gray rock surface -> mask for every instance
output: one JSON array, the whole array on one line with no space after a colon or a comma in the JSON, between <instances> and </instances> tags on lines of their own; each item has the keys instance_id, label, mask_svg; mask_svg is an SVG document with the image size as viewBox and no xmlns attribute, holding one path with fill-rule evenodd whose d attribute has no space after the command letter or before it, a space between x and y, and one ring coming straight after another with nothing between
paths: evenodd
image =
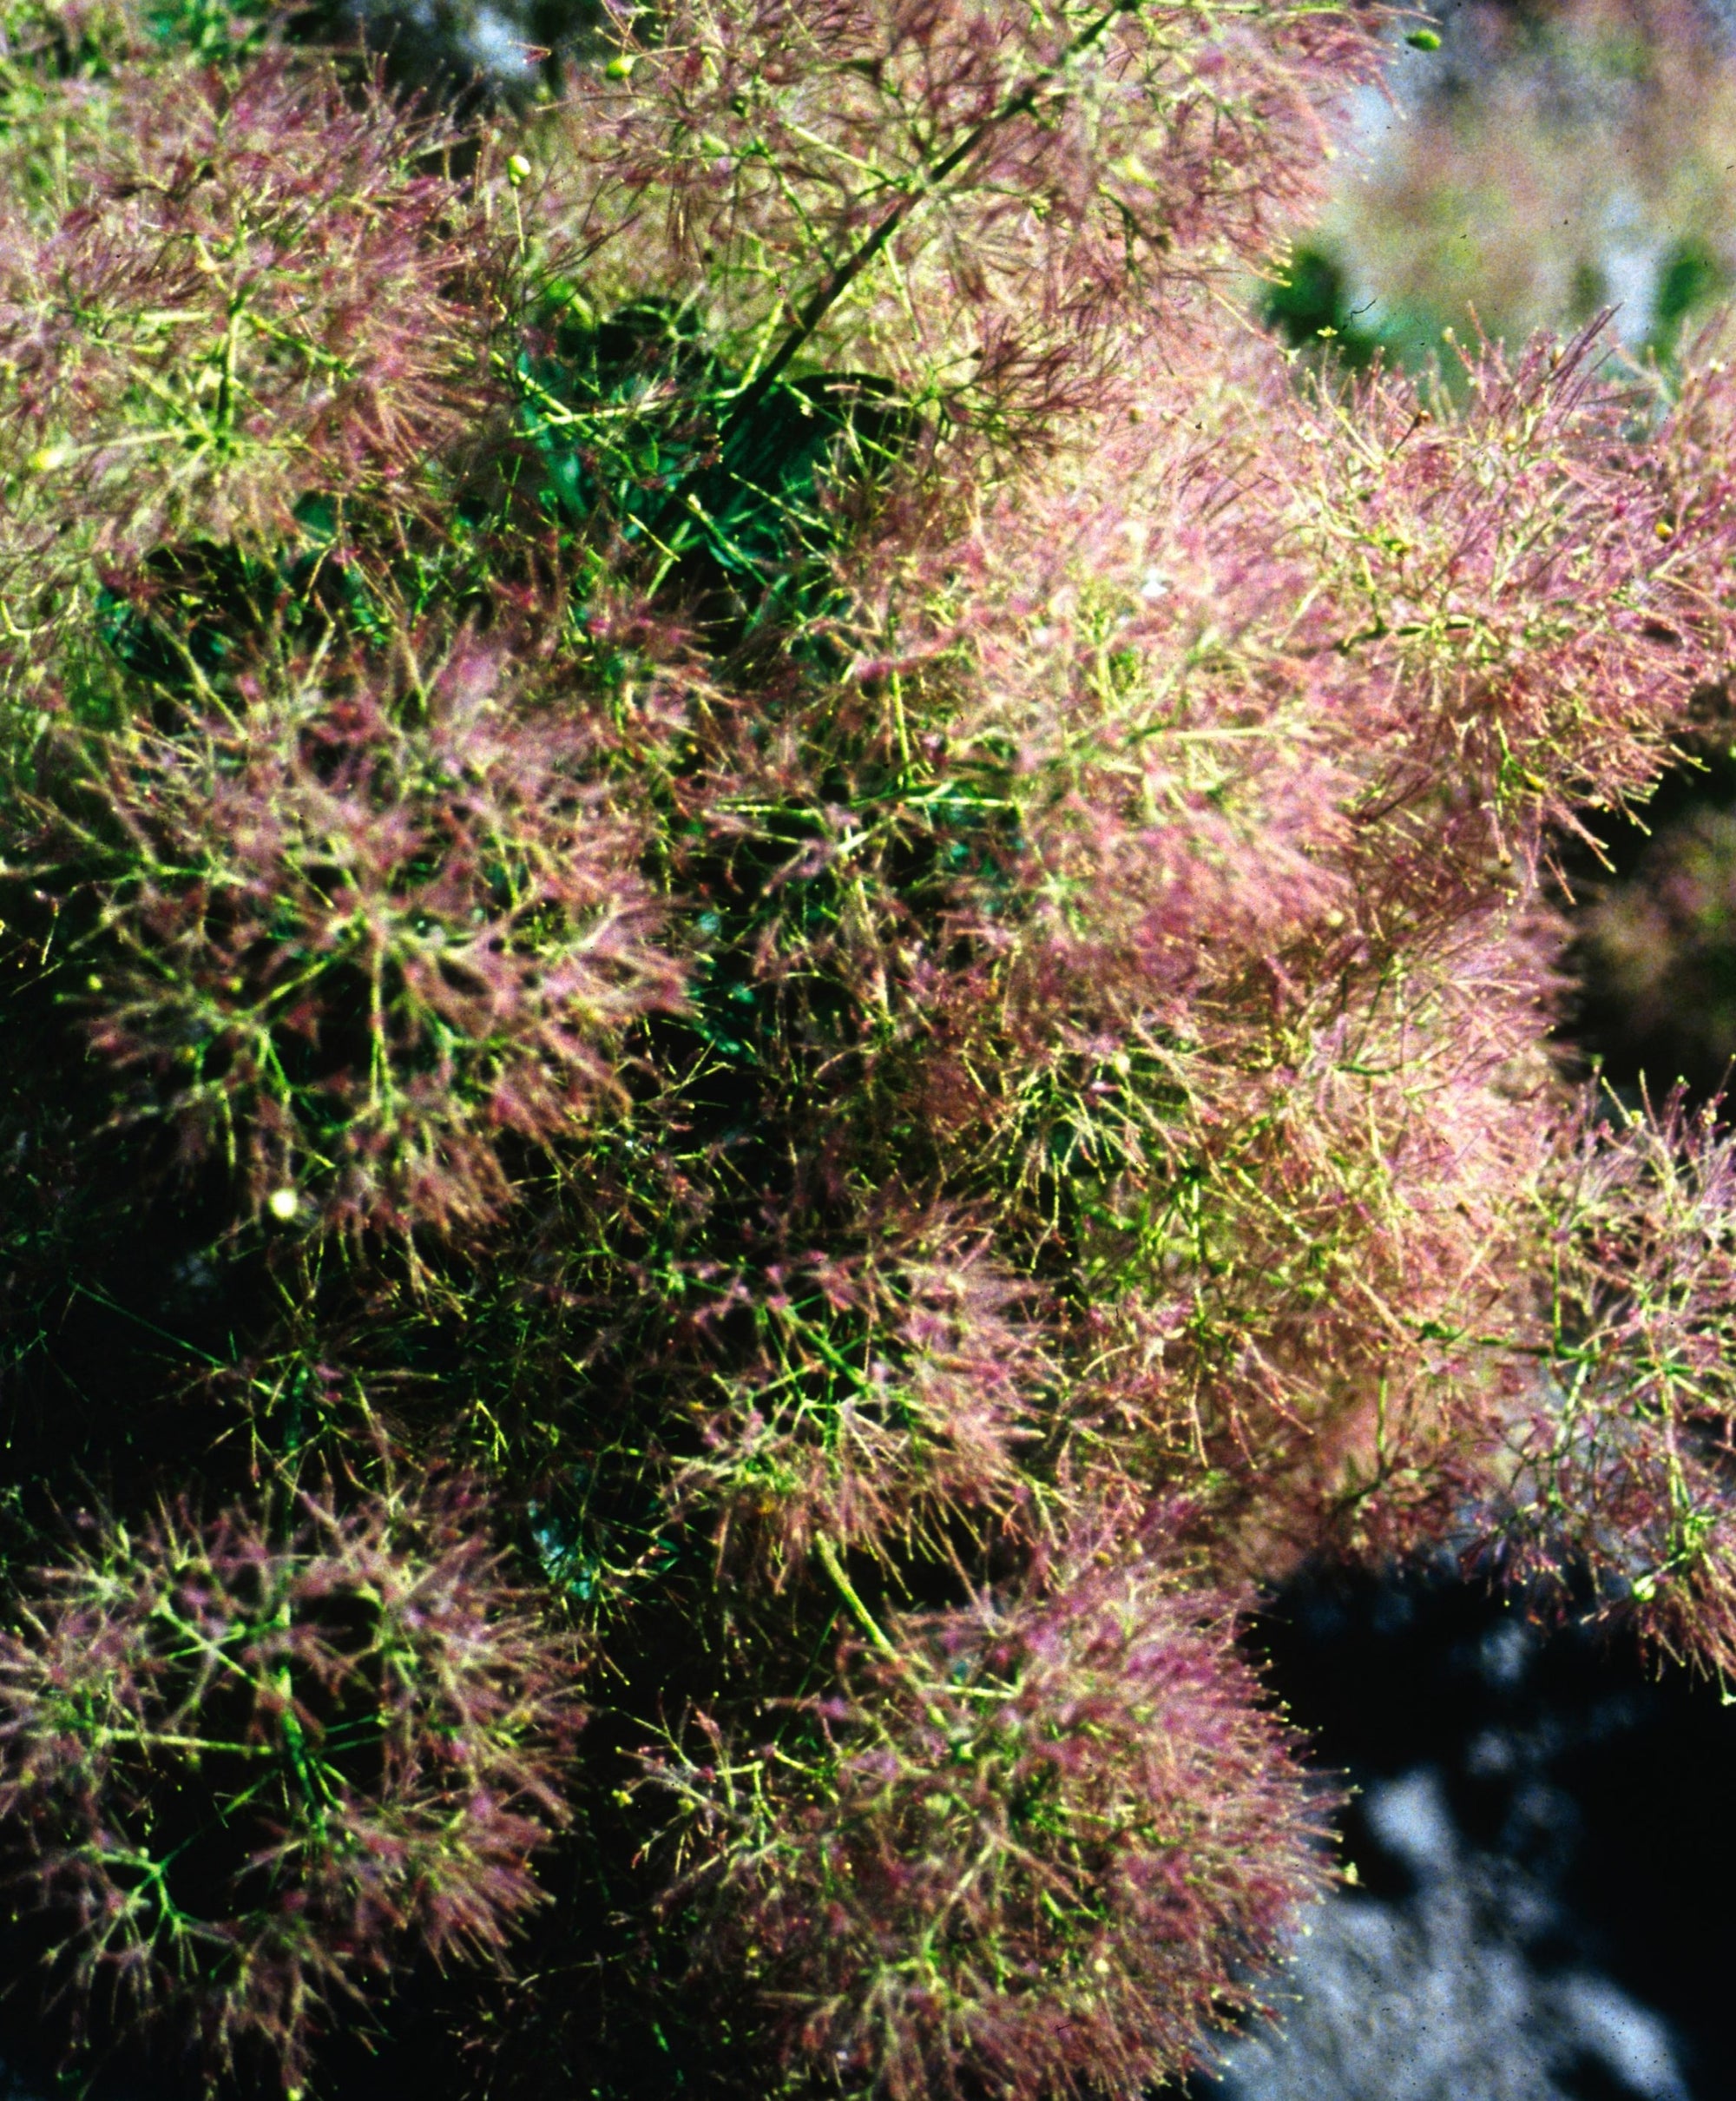
<instances>
[{"instance_id":1,"label":"gray rock surface","mask_svg":"<svg viewBox=\"0 0 1736 2101\"><path fill-rule=\"evenodd\" d=\"M1294 1999L1283 2028L1250 2037L1233 2052L1219 2091L1224 2101L1692 2101L1675 2039L1665 2021L1596 1968L1555 1960L1565 1926L1559 1902L1542 1877L1470 1847L1454 1822L1439 1770L1424 1766L1367 1790L1362 1816L1371 1839L1415 1883L1409 1895L1384 1900L1347 1891L1320 1907L1298 1946L1290 1983ZM1574 1805L1541 1788L1529 1809L1538 1821L1570 1829Z\"/></svg>"}]
</instances>

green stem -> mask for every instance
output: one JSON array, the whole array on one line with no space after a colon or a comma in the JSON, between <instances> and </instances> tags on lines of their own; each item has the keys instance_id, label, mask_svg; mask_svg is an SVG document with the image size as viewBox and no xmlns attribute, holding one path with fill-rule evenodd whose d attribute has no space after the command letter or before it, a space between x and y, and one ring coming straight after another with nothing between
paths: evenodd
<instances>
[{"instance_id":1,"label":"green stem","mask_svg":"<svg viewBox=\"0 0 1736 2101\"><path fill-rule=\"evenodd\" d=\"M865 1632L876 1647L885 1656L896 1659L898 1652L865 1604L850 1580L836 1549L830 1539L821 1537L817 1543L817 1551L822 1564Z\"/></svg>"}]
</instances>

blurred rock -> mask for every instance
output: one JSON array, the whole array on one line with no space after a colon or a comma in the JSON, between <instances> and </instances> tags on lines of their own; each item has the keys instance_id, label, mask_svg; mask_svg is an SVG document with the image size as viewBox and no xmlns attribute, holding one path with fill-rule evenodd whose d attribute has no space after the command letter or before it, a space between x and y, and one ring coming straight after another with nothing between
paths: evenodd
<instances>
[{"instance_id":1,"label":"blurred rock","mask_svg":"<svg viewBox=\"0 0 1736 2101\"><path fill-rule=\"evenodd\" d=\"M604 16L600 0L315 0L315 7L300 17L304 32L317 41L362 44L385 56L390 76L404 89L428 96L463 113L486 102L525 102L542 91L556 92L563 64L589 48Z\"/></svg>"},{"instance_id":2,"label":"blurred rock","mask_svg":"<svg viewBox=\"0 0 1736 2101\"><path fill-rule=\"evenodd\" d=\"M1736 2089L1719 1986L1736 1950L1736 1930L1709 1895L1736 1863L1736 1815L1727 1777L1736 1768L1736 1722L1712 1686L1650 1674L1630 1650L1581 1628L1545 1635L1481 1590L1436 1571L1391 1580L1336 1577L1297 1586L1273 1611L1278 1685L1295 1716L1359 1785L1345 1848L1358 1881L1319 1909L1297 1946L1284 2025L1250 2035L1228 2052L1220 2080L1195 2082L1195 2101L1725 2101Z\"/></svg>"},{"instance_id":3,"label":"blurred rock","mask_svg":"<svg viewBox=\"0 0 1736 2101\"><path fill-rule=\"evenodd\" d=\"M1236 2050L1220 2091L1226 2101L1573 2101L1588 2094L1645 2101L1692 2101L1668 2025L1598 1971L1554 1966L1551 1947L1568 1924L1547 1885L1469 1847L1452 1820L1440 1771L1425 1767L1368 1790L1363 1813L1372 1842L1417 1880L1410 1897L1387 1900L1347 1894L1327 1906L1299 1949L1292 1982L1298 2000L1282 2031L1250 2039Z\"/></svg>"}]
</instances>

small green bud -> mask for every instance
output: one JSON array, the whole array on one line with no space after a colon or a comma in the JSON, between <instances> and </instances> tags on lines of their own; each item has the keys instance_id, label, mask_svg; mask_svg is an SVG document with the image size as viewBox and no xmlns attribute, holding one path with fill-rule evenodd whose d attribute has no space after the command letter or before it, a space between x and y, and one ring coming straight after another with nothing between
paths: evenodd
<instances>
[{"instance_id":1,"label":"small green bud","mask_svg":"<svg viewBox=\"0 0 1736 2101\"><path fill-rule=\"evenodd\" d=\"M514 189L519 188L529 178L532 171L529 161L523 155L516 153L508 159L506 167L509 181Z\"/></svg>"},{"instance_id":2,"label":"small green bud","mask_svg":"<svg viewBox=\"0 0 1736 2101\"><path fill-rule=\"evenodd\" d=\"M44 446L30 455L25 463L25 471L33 475L53 472L70 464L77 457L77 448L69 445Z\"/></svg>"},{"instance_id":3,"label":"small green bud","mask_svg":"<svg viewBox=\"0 0 1736 2101\"><path fill-rule=\"evenodd\" d=\"M1420 30L1406 34L1405 42L1411 47L1421 51L1432 52L1440 49L1442 41L1438 33L1432 30Z\"/></svg>"},{"instance_id":4,"label":"small green bud","mask_svg":"<svg viewBox=\"0 0 1736 2101\"><path fill-rule=\"evenodd\" d=\"M631 78L636 62L635 56L621 52L609 60L603 68L604 77L612 81L625 82Z\"/></svg>"}]
</instances>

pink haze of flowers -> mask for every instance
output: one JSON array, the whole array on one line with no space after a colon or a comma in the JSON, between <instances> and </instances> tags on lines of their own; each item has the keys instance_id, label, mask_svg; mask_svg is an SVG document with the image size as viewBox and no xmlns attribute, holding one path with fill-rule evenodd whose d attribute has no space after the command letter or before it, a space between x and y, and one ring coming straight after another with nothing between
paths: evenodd
<instances>
[{"instance_id":1,"label":"pink haze of flowers","mask_svg":"<svg viewBox=\"0 0 1736 2101\"><path fill-rule=\"evenodd\" d=\"M1 1113L0 1386L22 1483L0 1687L0 1843L79 2032L173 2036L209 2077L302 2085L345 2006L424 1954L484 1973L447 1999L454 2093L628 2092L655 2038L698 2091L943 2100L1134 2093L1203 2062L1329 1874L1326 1788L1240 1643L1254 1586L1319 1553L1371 1558L1452 1538L1549 1603L1590 1572L1601 1612L1709 1671L1736 1670L1730 1140L1714 1112L1598 1102L1554 1046L1565 952L1552 857L1647 792L1729 669L1736 389L1710 339L1671 397L1609 363L1598 334L1481 352L1461 399L1397 375L1313 375L1246 322L1235 292L1318 190L1343 98L1378 75L1388 25L1363 7L929 0L672 0L650 34L620 16L551 101L467 139L385 102L362 68L256 38L185 55L113 10L18 11L0 69L0 888L13 1060Z\"/></svg>"}]
</instances>

